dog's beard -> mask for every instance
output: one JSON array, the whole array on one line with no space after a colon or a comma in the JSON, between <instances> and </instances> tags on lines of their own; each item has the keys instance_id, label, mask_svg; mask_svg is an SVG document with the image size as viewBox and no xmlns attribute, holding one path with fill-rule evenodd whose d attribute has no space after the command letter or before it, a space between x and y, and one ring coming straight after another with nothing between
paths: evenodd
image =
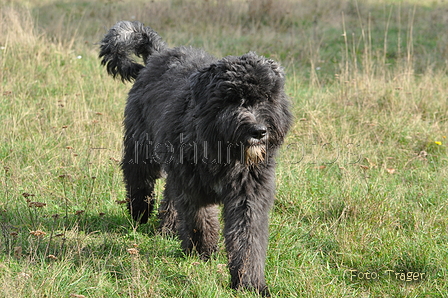
<instances>
[{"instance_id":1,"label":"dog's beard","mask_svg":"<svg viewBox=\"0 0 448 298\"><path fill-rule=\"evenodd\" d=\"M254 144L246 147L245 152L245 164L248 165L252 165L261 163L265 161L266 155L266 145L264 144Z\"/></svg>"}]
</instances>

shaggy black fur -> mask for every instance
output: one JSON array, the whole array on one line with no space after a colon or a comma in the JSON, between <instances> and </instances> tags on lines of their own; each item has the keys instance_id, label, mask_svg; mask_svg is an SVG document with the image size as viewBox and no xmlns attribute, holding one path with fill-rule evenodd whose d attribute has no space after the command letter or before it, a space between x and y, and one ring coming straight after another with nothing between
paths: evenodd
<instances>
[{"instance_id":1,"label":"shaggy black fur","mask_svg":"<svg viewBox=\"0 0 448 298\"><path fill-rule=\"evenodd\" d=\"M121 164L127 189L130 211L134 219L145 224L154 207L154 180L166 175L166 185L159 213L162 232L177 231L186 252L197 251L204 260L216 251L219 231L218 204L223 203L224 233L231 276L231 287L254 289L264 295L269 295L264 276L265 259L268 240L268 215L274 200L275 182L275 156L290 126L292 118L289 109L289 103L284 92L284 73L281 67L274 61L249 53L239 57L229 56L218 60L202 50L189 47L168 48L156 32L140 23L123 21L116 24L102 40L100 56L109 73L115 77L119 74L123 81L136 79L130 91L124 115L124 156ZM133 54L143 58L145 66L138 64L129 57Z\"/></svg>"}]
</instances>

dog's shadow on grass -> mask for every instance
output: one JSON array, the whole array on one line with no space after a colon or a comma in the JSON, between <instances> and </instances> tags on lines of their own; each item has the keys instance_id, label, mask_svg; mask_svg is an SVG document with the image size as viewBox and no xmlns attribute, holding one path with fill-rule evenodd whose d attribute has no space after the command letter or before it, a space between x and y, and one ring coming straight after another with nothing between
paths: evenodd
<instances>
[{"instance_id":1,"label":"dog's shadow on grass","mask_svg":"<svg viewBox=\"0 0 448 298\"><path fill-rule=\"evenodd\" d=\"M29 258L34 260L40 259L74 257L81 259L93 255L100 255L107 252L108 256L118 257L133 253L129 249L135 249L143 254L150 252L166 258L184 258L185 256L180 247L180 242L175 235L162 235L158 230L159 221L155 213L146 224L137 224L132 219L124 207L122 211L115 209L99 213L88 210L80 210L63 214L48 212L44 210L30 210L29 214L18 212L22 215L17 217L17 210L3 210L0 219L0 229L3 235L3 243L0 247L7 254L16 255L17 258Z\"/></svg>"},{"instance_id":2,"label":"dog's shadow on grass","mask_svg":"<svg viewBox=\"0 0 448 298\"><path fill-rule=\"evenodd\" d=\"M168 234L170 235L162 234L159 230L159 220L156 214L152 214L147 224L140 224L134 221L123 207L123 214L87 214L82 218L72 223L72 225L80 234L91 235L101 240L105 243L114 243L119 246L127 248L135 248L139 250L145 250L158 251L159 254L165 257L182 258L185 256L180 248L180 242L176 235Z\"/></svg>"}]
</instances>

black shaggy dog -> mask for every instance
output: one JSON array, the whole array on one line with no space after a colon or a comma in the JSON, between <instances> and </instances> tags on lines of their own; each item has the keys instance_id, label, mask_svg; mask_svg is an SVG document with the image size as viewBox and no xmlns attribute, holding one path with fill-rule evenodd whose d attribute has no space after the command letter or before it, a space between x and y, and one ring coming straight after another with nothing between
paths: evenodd
<instances>
[{"instance_id":1,"label":"black shaggy dog","mask_svg":"<svg viewBox=\"0 0 448 298\"><path fill-rule=\"evenodd\" d=\"M111 28L101 43L100 56L109 74L115 77L119 75L123 81L135 81L128 98L124 116L124 156L121 164L126 185L130 212L135 220L146 223L155 203L153 191L156 179L166 175L166 185L159 212L162 232L177 231L185 252L196 250L203 259L207 259L216 251L219 231L218 204L223 203L224 233L228 256L232 287L253 289L264 295L269 295L264 276L265 259L268 240L268 215L274 200L275 182L275 156L290 126L292 118L284 89L285 76L281 67L274 61L249 53L239 57L229 56L218 60L202 50L188 47L168 48L155 31L137 22L121 21ZM145 65L139 64L132 60L131 55L142 57Z\"/></svg>"}]
</instances>

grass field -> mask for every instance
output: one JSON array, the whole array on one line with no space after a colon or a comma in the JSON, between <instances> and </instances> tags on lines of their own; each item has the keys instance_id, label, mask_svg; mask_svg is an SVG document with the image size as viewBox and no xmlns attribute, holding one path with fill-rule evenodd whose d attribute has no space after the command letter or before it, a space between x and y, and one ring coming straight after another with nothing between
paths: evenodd
<instances>
[{"instance_id":1,"label":"grass field","mask_svg":"<svg viewBox=\"0 0 448 298\"><path fill-rule=\"evenodd\" d=\"M194 256L183 256L178 240L158 235L156 218L141 227L131 221L124 204L125 194L118 163L121 156L122 116L129 84L125 85L107 76L98 59L98 41L116 21L137 19L154 28L172 46L187 44L204 48L216 56L241 55L251 50L281 62L287 71L287 90L293 105L295 121L278 161L276 202L271 214L270 237L266 269L267 281L274 297L447 297L448 279L448 4L443 1L430 0L310 1L275 0L67 1L34 0L0 1L0 104L1 134L0 155L0 297L256 297L255 293L230 290L223 240L215 258L205 263ZM157 185L157 197L162 197L163 182Z\"/></svg>"}]
</instances>

